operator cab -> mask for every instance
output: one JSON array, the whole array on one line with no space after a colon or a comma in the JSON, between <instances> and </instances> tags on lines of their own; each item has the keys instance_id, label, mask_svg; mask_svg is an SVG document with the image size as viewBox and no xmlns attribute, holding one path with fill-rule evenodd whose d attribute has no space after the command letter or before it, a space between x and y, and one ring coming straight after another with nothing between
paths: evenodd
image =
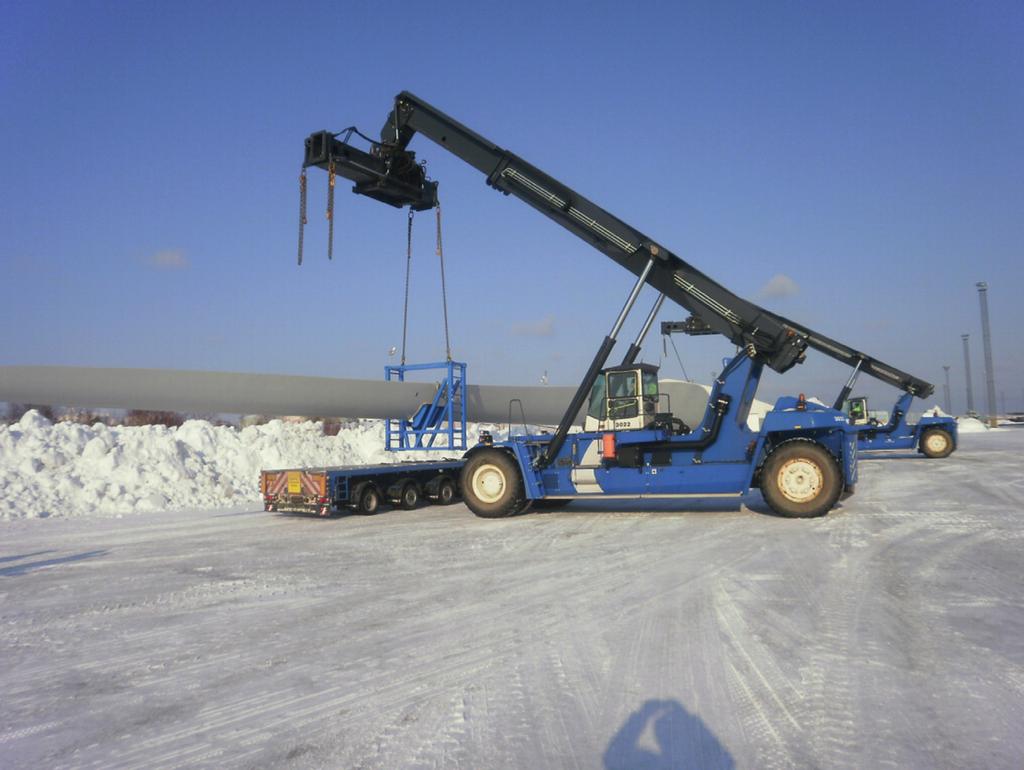
<instances>
[{"instance_id":1,"label":"operator cab","mask_svg":"<svg viewBox=\"0 0 1024 770\"><path fill-rule=\"evenodd\" d=\"M608 368L601 372L591 389L584 429L590 431L637 430L651 427L655 421L659 399L658 368L650 364L633 364Z\"/></svg>"},{"instance_id":2,"label":"operator cab","mask_svg":"<svg viewBox=\"0 0 1024 770\"><path fill-rule=\"evenodd\" d=\"M849 399L846 403L845 413L847 413L850 425L864 425L870 423L870 416L868 410L868 401L866 397L857 397Z\"/></svg>"}]
</instances>

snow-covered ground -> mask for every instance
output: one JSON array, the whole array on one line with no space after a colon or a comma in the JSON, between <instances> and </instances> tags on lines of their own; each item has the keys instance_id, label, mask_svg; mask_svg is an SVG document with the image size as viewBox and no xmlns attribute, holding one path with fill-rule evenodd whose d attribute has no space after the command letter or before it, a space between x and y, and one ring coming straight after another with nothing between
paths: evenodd
<instances>
[{"instance_id":1,"label":"snow-covered ground","mask_svg":"<svg viewBox=\"0 0 1024 770\"><path fill-rule=\"evenodd\" d=\"M250 505L212 511L154 512L139 516L22 518L0 523L0 762L3 768L71 767L779 768L783 767L1018 768L1024 765L1024 585L1020 518L1024 510L1024 428L964 434L959 451L943 461L912 454L862 459L857 493L822 520L787 520L769 516L756 493L742 506L577 506L503 520L477 520L461 505L326 519L263 513Z\"/></svg>"}]
</instances>

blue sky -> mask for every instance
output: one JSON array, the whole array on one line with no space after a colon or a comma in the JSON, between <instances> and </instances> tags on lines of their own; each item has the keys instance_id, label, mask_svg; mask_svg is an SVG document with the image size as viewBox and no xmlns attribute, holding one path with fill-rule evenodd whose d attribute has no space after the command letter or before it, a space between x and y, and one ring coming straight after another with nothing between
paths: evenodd
<instances>
[{"instance_id":1,"label":"blue sky","mask_svg":"<svg viewBox=\"0 0 1024 770\"><path fill-rule=\"evenodd\" d=\"M400 338L406 214L339 189L334 262L325 259L325 174L312 172L305 266L296 267L297 178L306 134L355 124L376 135L398 90L408 89L575 188L742 295L936 383L940 401L943 364L950 364L956 410L965 408L960 333L972 334L975 398L983 404L984 380L976 280L989 281L997 383L1010 409L1024 408L1023 269L1024 210L1024 5L1013 3L716 3L402 4L385 13L377 3L65 3L6 1L0 26L0 259L3 270L0 363L159 367L377 378ZM412 145L442 187L453 346L476 382L577 383L632 283L626 272L520 202L494 193L476 172L421 138ZM409 358L429 361L444 353L432 219L420 215L416 225ZM816 356L806 365L766 380L763 397L801 391L831 397L847 372ZM724 339L679 337L675 340L690 376L705 380L730 350ZM624 348L655 296L645 294L622 340ZM896 393L862 378L860 391L890 402ZM653 337L644 358L658 361L662 341ZM670 348L664 374L680 375ZM682 318L682 310L665 305L661 318Z\"/></svg>"}]
</instances>

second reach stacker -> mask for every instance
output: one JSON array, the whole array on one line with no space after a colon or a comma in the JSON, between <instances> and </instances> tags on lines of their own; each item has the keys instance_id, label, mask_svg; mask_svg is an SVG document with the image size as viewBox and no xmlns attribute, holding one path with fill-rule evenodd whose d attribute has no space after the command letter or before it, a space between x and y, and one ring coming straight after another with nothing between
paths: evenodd
<instances>
[{"instance_id":1,"label":"second reach stacker","mask_svg":"<svg viewBox=\"0 0 1024 770\"><path fill-rule=\"evenodd\" d=\"M439 479L452 480L458 471L457 491L478 517L504 517L538 506L577 499L738 498L757 487L772 510L788 518L825 515L844 494L852 493L857 479L857 430L845 413L798 398L781 397L754 433L746 422L765 365L781 373L803 361L808 344L831 345L856 357L857 367L923 397L932 386L864 354L816 334L735 295L650 238L514 154L504 150L408 92L399 93L380 135L365 151L350 143L357 131L315 133L306 139L303 169L314 165L330 173L329 213L333 207L333 182L337 175L354 181L353 191L396 207L424 210L437 206L437 187L406 146L418 132L485 174L487 185L523 200L635 274L636 281L553 434L516 435L498 443L485 434L460 460L365 467L263 471L262 488L267 509L309 508L324 514L349 508L371 511L384 496L401 502L407 489L417 499L425 488L413 473L425 472L436 491ZM635 363L643 341L666 297L688 310L699 332L723 334L737 350L713 384L702 421L692 428L662 408L655 366ZM661 295L619 365L605 368L621 328L645 284L655 287ZM308 479L308 494L274 496L270 490L283 486L301 489L304 474ZM582 407L587 406L584 432L569 433Z\"/></svg>"}]
</instances>

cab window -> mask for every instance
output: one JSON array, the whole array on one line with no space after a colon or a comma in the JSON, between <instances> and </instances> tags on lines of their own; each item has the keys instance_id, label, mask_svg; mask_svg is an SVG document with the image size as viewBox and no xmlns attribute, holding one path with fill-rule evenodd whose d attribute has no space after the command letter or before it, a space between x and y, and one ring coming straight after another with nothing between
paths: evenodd
<instances>
[{"instance_id":1,"label":"cab window","mask_svg":"<svg viewBox=\"0 0 1024 770\"><path fill-rule=\"evenodd\" d=\"M614 372L608 373L607 377L608 381L609 397L614 398L628 397L637 395L637 390L636 373L632 371L627 372Z\"/></svg>"},{"instance_id":2,"label":"cab window","mask_svg":"<svg viewBox=\"0 0 1024 770\"><path fill-rule=\"evenodd\" d=\"M657 397L659 394L659 386L657 374L652 372L645 372L643 374L643 395L649 397Z\"/></svg>"}]
</instances>

